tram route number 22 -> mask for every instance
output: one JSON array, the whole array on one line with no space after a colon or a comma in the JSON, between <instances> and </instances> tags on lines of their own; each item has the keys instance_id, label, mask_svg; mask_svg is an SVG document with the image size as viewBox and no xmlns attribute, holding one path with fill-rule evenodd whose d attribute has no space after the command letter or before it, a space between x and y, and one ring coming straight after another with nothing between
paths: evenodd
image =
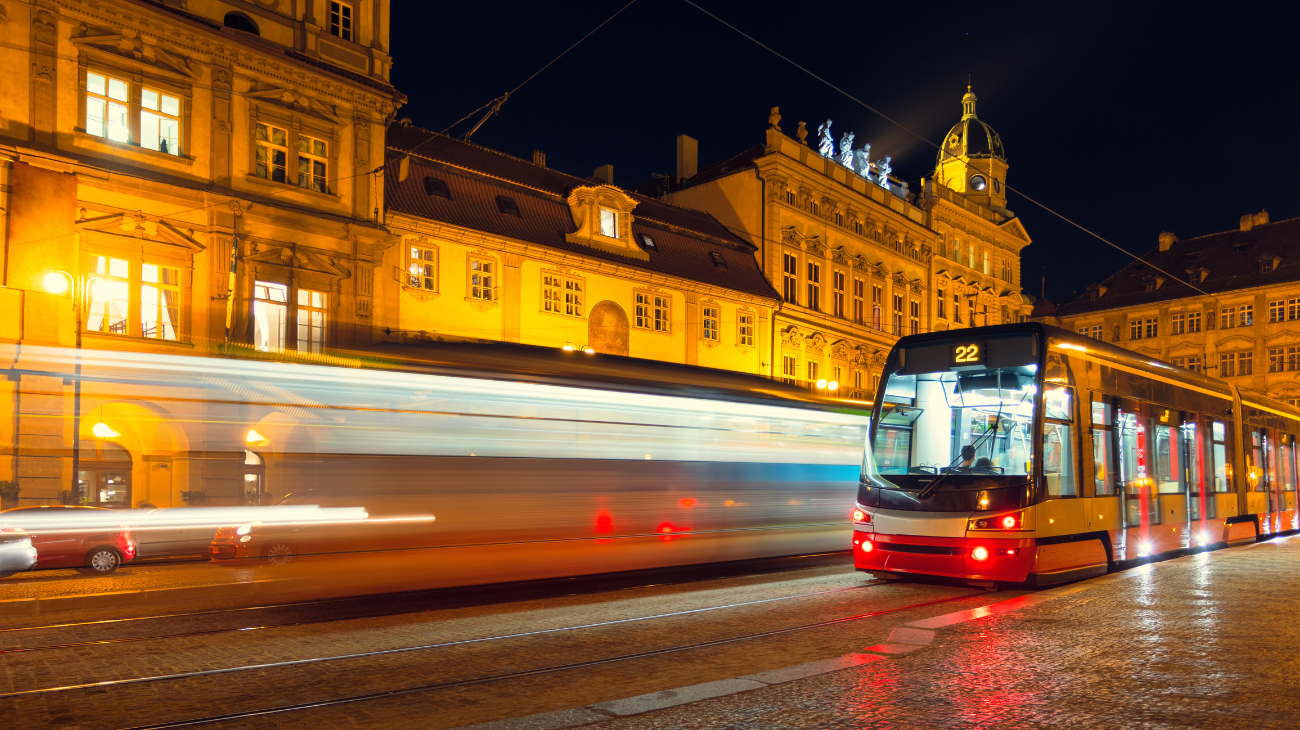
<instances>
[{"instance_id":1,"label":"tram route number 22","mask_svg":"<svg viewBox=\"0 0 1300 730\"><path fill-rule=\"evenodd\" d=\"M982 343L959 344L952 348L952 355L951 360L953 365L975 365L982 364L984 360L984 348Z\"/></svg>"}]
</instances>

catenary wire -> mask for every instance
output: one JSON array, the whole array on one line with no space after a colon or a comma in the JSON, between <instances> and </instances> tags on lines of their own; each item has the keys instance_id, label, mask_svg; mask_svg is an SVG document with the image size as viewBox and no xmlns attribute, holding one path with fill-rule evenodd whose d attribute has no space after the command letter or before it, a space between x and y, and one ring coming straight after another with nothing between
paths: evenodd
<instances>
[{"instance_id":1,"label":"catenary wire","mask_svg":"<svg viewBox=\"0 0 1300 730\"><path fill-rule=\"evenodd\" d=\"M745 32L692 0L682 0L688 4L812 77L924 143L939 150L941 154L950 155L944 148L861 100L857 97ZM1119 251L1206 296L1215 302L1219 302L1217 297L1189 282L1159 267L1067 217L1008 184L1004 183L1007 190L1014 192L1038 207Z\"/></svg>"}]
</instances>

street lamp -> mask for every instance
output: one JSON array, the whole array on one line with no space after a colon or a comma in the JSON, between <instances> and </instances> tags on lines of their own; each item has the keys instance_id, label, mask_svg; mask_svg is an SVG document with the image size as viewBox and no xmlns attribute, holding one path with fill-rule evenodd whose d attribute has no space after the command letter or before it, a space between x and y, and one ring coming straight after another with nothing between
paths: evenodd
<instances>
[{"instance_id":1,"label":"street lamp","mask_svg":"<svg viewBox=\"0 0 1300 730\"><path fill-rule=\"evenodd\" d=\"M596 354L594 348L589 345L585 345L581 347L578 347L571 343L566 343L561 349L567 352L577 351L579 350L587 354Z\"/></svg>"},{"instance_id":2,"label":"street lamp","mask_svg":"<svg viewBox=\"0 0 1300 730\"><path fill-rule=\"evenodd\" d=\"M83 318L89 287L101 277L95 276L89 277L85 276L77 277L63 270L55 270L46 274L42 282L44 288L51 294L59 295L70 294L75 312L75 347L78 352L74 364L74 409L72 470L70 493L74 501L79 501L79 463L81 392L81 363L79 351L82 347ZM99 436L99 426L113 430L100 422L95 428L95 435Z\"/></svg>"},{"instance_id":3,"label":"street lamp","mask_svg":"<svg viewBox=\"0 0 1300 730\"><path fill-rule=\"evenodd\" d=\"M818 390L825 390L830 392L834 392L838 390L839 385L838 381L823 379L816 381L816 386Z\"/></svg>"}]
</instances>

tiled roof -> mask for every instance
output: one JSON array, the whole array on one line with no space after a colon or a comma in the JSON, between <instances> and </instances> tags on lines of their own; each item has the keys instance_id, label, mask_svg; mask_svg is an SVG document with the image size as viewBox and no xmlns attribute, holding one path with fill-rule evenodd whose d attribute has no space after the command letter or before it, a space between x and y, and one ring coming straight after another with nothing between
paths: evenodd
<instances>
[{"instance_id":1,"label":"tiled roof","mask_svg":"<svg viewBox=\"0 0 1300 730\"><path fill-rule=\"evenodd\" d=\"M385 175L385 199L390 210L625 265L773 299L779 297L760 271L751 245L738 238L708 214L666 204L631 192L638 204L633 213L633 235L649 233L657 247L648 251L649 261L567 241L565 235L577 231L566 200L570 190L593 183L486 148L399 123L390 126L387 142L390 174ZM425 193L424 177L442 179L450 190L451 200ZM503 195L514 199L521 216L501 214L495 197ZM398 182L395 160L412 150L408 178ZM716 266L713 253L720 255L726 266Z\"/></svg>"},{"instance_id":2,"label":"tiled roof","mask_svg":"<svg viewBox=\"0 0 1300 730\"><path fill-rule=\"evenodd\" d=\"M1104 281L1106 292L1094 300L1087 295L1057 306L1057 316L1073 316L1096 311L1133 307L1188 297L1201 296L1201 292L1180 281L1171 280L1154 267L1158 267L1183 280L1188 280L1187 268L1203 268L1209 271L1203 282L1194 282L1198 290L1213 294L1272 284L1300 281L1300 218L1253 226L1249 231L1233 230L1174 242L1168 251L1151 250L1141 257L1150 264L1134 261ZM1267 274L1260 274L1260 258L1280 257L1275 270ZM1166 279L1155 291L1146 291L1147 281L1154 277Z\"/></svg>"}]
</instances>

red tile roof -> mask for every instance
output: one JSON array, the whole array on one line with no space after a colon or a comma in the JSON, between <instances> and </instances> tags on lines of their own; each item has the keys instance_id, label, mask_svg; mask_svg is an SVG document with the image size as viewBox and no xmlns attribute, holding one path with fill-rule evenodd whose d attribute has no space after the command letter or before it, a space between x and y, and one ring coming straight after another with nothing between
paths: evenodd
<instances>
[{"instance_id":1,"label":"red tile roof","mask_svg":"<svg viewBox=\"0 0 1300 730\"><path fill-rule=\"evenodd\" d=\"M384 177L386 204L390 210L625 265L777 300L778 296L757 265L753 246L735 236L712 216L629 192L639 202L633 213L633 235L649 234L656 244L647 261L567 241L565 235L577 231L566 201L569 192L592 182L482 147L400 123L389 126L387 173ZM451 191L451 200L426 194L423 180L426 176L443 180ZM502 195L514 199L521 216L501 214L495 198ZM412 154L407 180L398 181L396 159ZM716 266L712 253L719 254L727 266Z\"/></svg>"},{"instance_id":2,"label":"red tile roof","mask_svg":"<svg viewBox=\"0 0 1300 730\"><path fill-rule=\"evenodd\" d=\"M1107 291L1096 299L1090 299L1089 294L1057 306L1057 316L1074 316L1090 312L1151 304L1180 298L1202 296L1201 291L1214 294L1270 284L1300 281L1300 218L1254 226L1249 231L1233 230L1174 242L1167 251L1152 250L1141 256L1146 263L1134 261L1104 281ZM1158 267L1182 280L1188 280L1187 268L1203 268L1209 271L1204 280L1196 284L1197 290L1180 281L1168 280L1156 289L1147 292L1147 281L1156 277L1168 278L1154 267ZM1268 274L1260 274L1260 258L1281 258L1276 268Z\"/></svg>"}]
</instances>

